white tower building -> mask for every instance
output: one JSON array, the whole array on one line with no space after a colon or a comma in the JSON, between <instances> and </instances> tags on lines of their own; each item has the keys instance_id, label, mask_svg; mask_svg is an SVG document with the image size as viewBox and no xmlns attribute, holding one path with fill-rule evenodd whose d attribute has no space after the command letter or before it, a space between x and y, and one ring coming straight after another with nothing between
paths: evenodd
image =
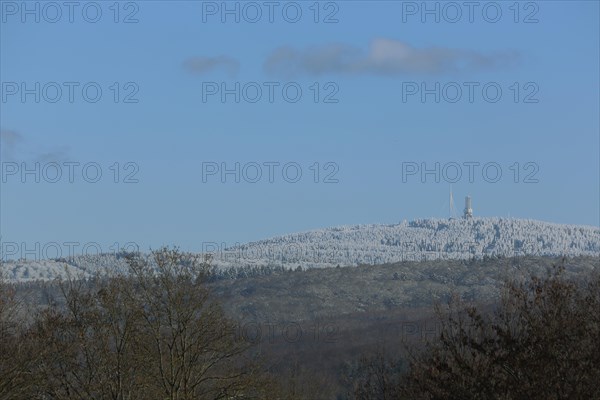
<instances>
[{"instance_id":1,"label":"white tower building","mask_svg":"<svg viewBox=\"0 0 600 400\"><path fill-rule=\"evenodd\" d=\"M472 218L473 216L472 204L470 196L466 196L465 201L464 217L465 219Z\"/></svg>"}]
</instances>

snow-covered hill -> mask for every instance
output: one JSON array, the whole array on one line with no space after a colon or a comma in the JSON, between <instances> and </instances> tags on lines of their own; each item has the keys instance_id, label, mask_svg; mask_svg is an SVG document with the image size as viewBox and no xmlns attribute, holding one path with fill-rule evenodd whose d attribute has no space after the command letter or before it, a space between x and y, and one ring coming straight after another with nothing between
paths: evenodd
<instances>
[{"instance_id":1,"label":"snow-covered hill","mask_svg":"<svg viewBox=\"0 0 600 400\"><path fill-rule=\"evenodd\" d=\"M470 219L424 219L392 225L360 225L336 227L282 236L225 249L216 250L213 254L213 263L217 268L264 266L282 266L288 268L313 268L367 264L379 264L406 261L441 259L459 259L482 258L486 256L509 256L531 255L542 256L579 255L600 256L600 229L596 227L556 224L532 220L497 218L474 218ZM66 270L86 275L111 266L125 267L124 260L115 255L106 254L99 256L80 256L66 262L53 260L35 261L7 261L1 266L5 276L12 281L44 280L66 274Z\"/></svg>"}]
</instances>

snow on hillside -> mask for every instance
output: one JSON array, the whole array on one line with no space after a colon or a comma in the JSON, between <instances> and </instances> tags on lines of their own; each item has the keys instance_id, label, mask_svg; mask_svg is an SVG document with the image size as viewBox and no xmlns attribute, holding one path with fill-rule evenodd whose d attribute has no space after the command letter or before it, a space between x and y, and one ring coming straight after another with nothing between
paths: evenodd
<instances>
[{"instance_id":1,"label":"snow on hillside","mask_svg":"<svg viewBox=\"0 0 600 400\"><path fill-rule=\"evenodd\" d=\"M486 256L514 256L527 255L542 256L579 255L600 256L600 229L596 227L556 224L532 220L497 218L474 218L470 219L424 219L392 225L365 225L343 226L287 235L215 251L212 255L214 265L219 268L238 267L283 266L287 268L295 268L300 265L305 268L313 268L367 264L379 264L406 261L441 259L459 259L482 258ZM123 259L111 254L96 256L80 256L68 261L45 260L41 261L5 261L2 266L5 277L13 281L47 280L57 276L65 276L67 270L73 275L87 275L106 267L117 266L122 269L125 265Z\"/></svg>"},{"instance_id":2,"label":"snow on hillside","mask_svg":"<svg viewBox=\"0 0 600 400\"><path fill-rule=\"evenodd\" d=\"M528 220L497 218L475 218L471 219L428 219L405 222L395 225L363 225L345 226L292 234L238 246L216 254L216 259L234 265L242 261L255 261L258 265L269 261L274 264L289 264L311 267L320 267L340 265L379 264L401 261L409 261L429 259L458 259L481 258L485 256L511 256L520 255L557 256L600 255L600 229L588 226L564 225Z\"/></svg>"}]
</instances>

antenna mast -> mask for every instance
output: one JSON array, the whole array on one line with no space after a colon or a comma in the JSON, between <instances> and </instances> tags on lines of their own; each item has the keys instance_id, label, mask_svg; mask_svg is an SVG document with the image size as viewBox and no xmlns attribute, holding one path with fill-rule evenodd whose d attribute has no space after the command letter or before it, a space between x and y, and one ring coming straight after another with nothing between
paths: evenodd
<instances>
[{"instance_id":1,"label":"antenna mast","mask_svg":"<svg viewBox=\"0 0 600 400\"><path fill-rule=\"evenodd\" d=\"M453 197L452 186L450 185L449 204L449 209L450 219L452 219L455 217L454 202Z\"/></svg>"}]
</instances>

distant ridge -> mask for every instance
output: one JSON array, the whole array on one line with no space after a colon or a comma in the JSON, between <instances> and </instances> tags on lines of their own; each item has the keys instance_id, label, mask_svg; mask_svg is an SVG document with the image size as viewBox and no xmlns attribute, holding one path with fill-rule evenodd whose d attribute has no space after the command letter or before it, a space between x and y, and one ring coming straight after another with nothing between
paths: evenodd
<instances>
[{"instance_id":1,"label":"distant ridge","mask_svg":"<svg viewBox=\"0 0 600 400\"><path fill-rule=\"evenodd\" d=\"M322 268L339 266L354 266L364 264L382 264L395 262L440 259L465 259L501 256L505 257L531 255L536 256L600 256L600 228L591 226L558 224L527 219L495 218L476 217L467 219L420 219L392 225L356 225L342 226L284 235L216 251L213 255L213 263L217 268L271 266L283 266L287 268ZM65 267L72 273L90 274L105 267L124 267L124 260L113 254L104 254L97 256L79 256L67 261L46 260L40 261L7 261L2 263L2 269L6 278L13 281L48 280L65 274Z\"/></svg>"}]
</instances>

